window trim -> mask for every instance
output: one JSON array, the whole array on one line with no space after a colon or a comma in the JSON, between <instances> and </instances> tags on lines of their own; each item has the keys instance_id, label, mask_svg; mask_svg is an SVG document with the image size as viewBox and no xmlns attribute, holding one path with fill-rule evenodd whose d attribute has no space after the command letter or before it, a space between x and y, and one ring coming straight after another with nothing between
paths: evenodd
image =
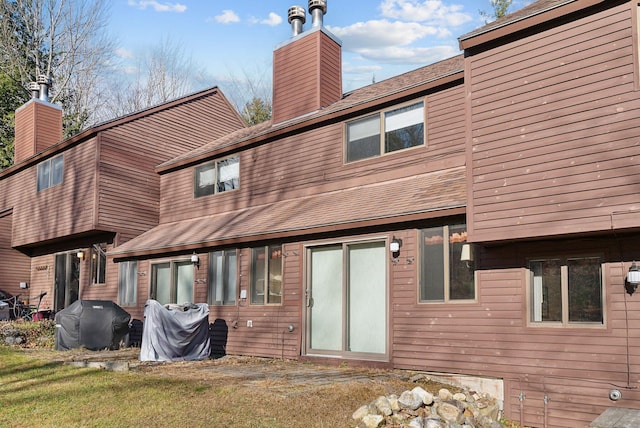
<instances>
[{"instance_id":1,"label":"window trim","mask_svg":"<svg viewBox=\"0 0 640 428\"><path fill-rule=\"evenodd\" d=\"M606 291L607 265L604 255L599 253L571 254L562 252L555 254L550 254L528 257L526 260L525 272L526 300L526 326L534 328L552 328L607 329L607 308ZM579 259L589 258L598 258L600 261L602 320L602 322L569 322L569 313L568 276L567 259ZM534 261L555 260L553 259L562 261L561 268L561 293L562 321L533 321L533 280L534 274L529 264Z\"/></svg>"},{"instance_id":2,"label":"window trim","mask_svg":"<svg viewBox=\"0 0 640 428\"><path fill-rule=\"evenodd\" d=\"M90 255L90 285L106 285L106 264L107 260L106 257L106 253L107 243L96 243L91 246L89 251ZM100 277L102 273L103 278L103 282L95 281L94 282L95 276ZM97 262L97 267L95 263L94 260L98 261ZM104 264L100 263L102 259ZM94 259L94 254L96 256Z\"/></svg>"},{"instance_id":3,"label":"window trim","mask_svg":"<svg viewBox=\"0 0 640 428\"><path fill-rule=\"evenodd\" d=\"M426 98L419 98L378 111L374 113L360 116L345 122L343 132L343 163L347 164L379 158L408 150L423 148L427 147L427 103ZM423 143L418 145L402 149L387 152L385 149L386 144L385 117L386 114L403 108L412 106L418 104L422 104L423 113L422 117L423 131ZM377 116L379 120L380 150L378 155L352 160L348 160L349 138L349 125L362 120L376 117Z\"/></svg>"},{"instance_id":4,"label":"window trim","mask_svg":"<svg viewBox=\"0 0 640 428\"><path fill-rule=\"evenodd\" d=\"M255 306L282 306L284 302L284 251L283 244L271 244L262 246L250 248L250 275L249 298L249 304ZM270 254L270 250L279 247L280 255L280 268L281 272L280 289L280 302L269 302L268 296L269 297L272 286L270 275L271 269L271 263L269 263L270 257L265 257L265 274L269 279L263 292L263 302L254 302L254 291L256 279L255 277L254 258L254 251L260 249L264 250L266 255Z\"/></svg>"},{"instance_id":5,"label":"window trim","mask_svg":"<svg viewBox=\"0 0 640 428\"><path fill-rule=\"evenodd\" d=\"M64 154L60 154L50 158L38 164L36 170L36 184L37 192L40 192L58 185L64 183ZM52 170L53 163L58 160L62 161L61 162L61 168L60 181L52 182L53 177ZM47 182L45 185L43 182L43 187L40 186L41 180L41 169L46 165L48 165L48 171Z\"/></svg>"},{"instance_id":6,"label":"window trim","mask_svg":"<svg viewBox=\"0 0 640 428\"><path fill-rule=\"evenodd\" d=\"M169 264L170 269L169 273L171 282L170 287L171 300L176 300L176 302L171 304L182 304L186 302L177 302L177 291L178 293L177 283L173 280L177 272L176 269L178 264L192 264L190 258L175 258L177 259L161 260L155 260L149 264L150 275L148 292L150 298L157 300L157 281L154 280L157 278L157 271L154 270L158 265ZM190 301L192 304L195 298L196 287L195 278L196 280L195 266L191 265L194 270L192 280L192 294L190 297ZM156 296L152 298L154 289L155 287Z\"/></svg>"},{"instance_id":7,"label":"window trim","mask_svg":"<svg viewBox=\"0 0 640 428\"><path fill-rule=\"evenodd\" d=\"M432 300L422 299L422 276L424 267L423 262L423 254L424 248L423 241L423 230L441 227L448 237L450 226L464 226L468 234L468 224L465 222L453 222L439 225L432 225L417 229L417 238L416 240L418 249L417 254L418 254L417 298L417 303L421 305L465 304L478 303L478 271L475 266L475 260L474 262L473 283L474 291L473 289L474 297L471 299L450 299L450 292L451 285L450 280L450 270L451 266L450 259L450 255L448 249L449 244L448 239L443 249L444 277L444 293L443 300Z\"/></svg>"},{"instance_id":8,"label":"window trim","mask_svg":"<svg viewBox=\"0 0 640 428\"><path fill-rule=\"evenodd\" d=\"M133 307L137 306L138 278L138 260L130 260L130 261L119 262L118 281L118 304L123 307ZM121 283L123 268L124 270L126 265L126 272L129 273L130 269L134 269L133 278L133 284L125 284ZM128 289L129 286L133 287L133 293L134 299L132 302L124 301L123 298L123 294L129 294L127 293L123 293L123 288ZM129 275L126 276L129 278Z\"/></svg>"},{"instance_id":9,"label":"window trim","mask_svg":"<svg viewBox=\"0 0 640 428\"><path fill-rule=\"evenodd\" d=\"M240 157L238 154L212 160L195 166L193 170L193 195L194 199L197 199L222 193L226 193L240 189ZM238 177L237 175L238 184L236 188L222 191L219 190L219 163L233 158L237 158L238 168ZM198 193L198 173L200 169L209 166L213 166L214 179L212 185L212 192L206 191L208 192Z\"/></svg>"},{"instance_id":10,"label":"window trim","mask_svg":"<svg viewBox=\"0 0 640 428\"><path fill-rule=\"evenodd\" d=\"M208 273L207 271L208 281L208 304L211 306L235 306L238 304L239 274L239 256L240 252L236 247L231 249L227 249L215 251L211 251L209 254ZM235 291L233 295L234 300L231 302L226 302L223 300L219 303L213 299L216 293L216 285L213 265L216 253L222 253L223 257L223 274L222 295L225 296L227 290L230 285L227 280L229 265L227 253L235 252Z\"/></svg>"}]
</instances>

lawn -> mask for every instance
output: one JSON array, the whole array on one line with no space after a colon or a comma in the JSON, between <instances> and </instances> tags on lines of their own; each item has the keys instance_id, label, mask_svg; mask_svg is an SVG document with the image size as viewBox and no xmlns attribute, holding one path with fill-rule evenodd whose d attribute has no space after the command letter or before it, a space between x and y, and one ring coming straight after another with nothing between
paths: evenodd
<instances>
[{"instance_id":1,"label":"lawn","mask_svg":"<svg viewBox=\"0 0 640 428\"><path fill-rule=\"evenodd\" d=\"M193 372L166 372L171 365L163 365L147 370L133 370L121 372L72 367L18 348L0 345L0 427L267 427L271 428L286 427L355 427L351 415L356 409L379 396L412 388L416 385L401 379L382 382L353 382L319 386L292 394L281 394L277 388L270 388L269 381L251 385L241 382L226 381L219 376L198 375Z\"/></svg>"}]
</instances>

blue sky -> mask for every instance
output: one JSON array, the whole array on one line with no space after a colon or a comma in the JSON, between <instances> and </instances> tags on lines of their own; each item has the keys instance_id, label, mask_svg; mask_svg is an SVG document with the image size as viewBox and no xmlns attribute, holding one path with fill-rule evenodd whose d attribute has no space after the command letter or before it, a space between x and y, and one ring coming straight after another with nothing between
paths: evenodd
<instances>
[{"instance_id":1,"label":"blue sky","mask_svg":"<svg viewBox=\"0 0 640 428\"><path fill-rule=\"evenodd\" d=\"M224 81L230 78L260 73L271 75L271 64L274 47L291 37L291 28L287 20L287 11L291 5L309 6L307 0L117 0L111 3L110 31L118 38L118 55L126 62L131 62L146 49L165 38L183 46L187 54L203 67L212 80L210 86L219 85L225 92ZM459 54L457 37L485 24L479 10L491 11L490 0L328 0L324 25L343 42L343 88L345 92L371 83L374 78L378 81ZM514 0L511 11L525 6L528 0ZM311 18L308 14L305 29L310 28Z\"/></svg>"}]
</instances>

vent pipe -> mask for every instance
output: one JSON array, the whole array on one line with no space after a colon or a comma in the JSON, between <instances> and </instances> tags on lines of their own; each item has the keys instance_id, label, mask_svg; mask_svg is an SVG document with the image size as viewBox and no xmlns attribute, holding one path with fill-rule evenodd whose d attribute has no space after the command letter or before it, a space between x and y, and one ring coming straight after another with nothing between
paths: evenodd
<instances>
[{"instance_id":1,"label":"vent pipe","mask_svg":"<svg viewBox=\"0 0 640 428\"><path fill-rule=\"evenodd\" d=\"M300 6L291 6L288 11L288 21L291 25L292 31L292 36L297 36L303 32L303 26L306 21L306 12L304 8Z\"/></svg>"},{"instance_id":2,"label":"vent pipe","mask_svg":"<svg viewBox=\"0 0 640 428\"><path fill-rule=\"evenodd\" d=\"M327 11L327 0L309 0L308 6L310 14L312 15L312 27L323 27L323 18Z\"/></svg>"},{"instance_id":3,"label":"vent pipe","mask_svg":"<svg viewBox=\"0 0 640 428\"><path fill-rule=\"evenodd\" d=\"M49 87L51 83L51 81L48 77L44 75L40 75L37 79L37 83L39 84L40 88L39 95L39 99L43 101L48 102L49 100Z\"/></svg>"},{"instance_id":4,"label":"vent pipe","mask_svg":"<svg viewBox=\"0 0 640 428\"><path fill-rule=\"evenodd\" d=\"M40 85L36 82L30 82L28 86L28 88L31 94L31 98L34 99L35 99L39 98L40 90Z\"/></svg>"}]
</instances>

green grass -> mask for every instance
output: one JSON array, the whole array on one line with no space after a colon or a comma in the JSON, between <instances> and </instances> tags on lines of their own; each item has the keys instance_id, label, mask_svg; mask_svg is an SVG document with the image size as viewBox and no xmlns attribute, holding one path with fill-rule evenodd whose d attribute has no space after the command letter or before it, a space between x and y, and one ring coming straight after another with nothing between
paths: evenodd
<instances>
[{"instance_id":1,"label":"green grass","mask_svg":"<svg viewBox=\"0 0 640 428\"><path fill-rule=\"evenodd\" d=\"M374 382L366 383L339 384L316 388L301 394L283 395L270 392L269 385L251 387L219 378L198 379L161 376L138 371L117 372L68 366L39 359L18 348L0 346L0 427L7 427L194 427L267 427L271 428L308 427L344 427L355 426L350 416L357 408L378 396L390 393L390 386L399 393L411 385L392 385Z\"/></svg>"}]
</instances>

